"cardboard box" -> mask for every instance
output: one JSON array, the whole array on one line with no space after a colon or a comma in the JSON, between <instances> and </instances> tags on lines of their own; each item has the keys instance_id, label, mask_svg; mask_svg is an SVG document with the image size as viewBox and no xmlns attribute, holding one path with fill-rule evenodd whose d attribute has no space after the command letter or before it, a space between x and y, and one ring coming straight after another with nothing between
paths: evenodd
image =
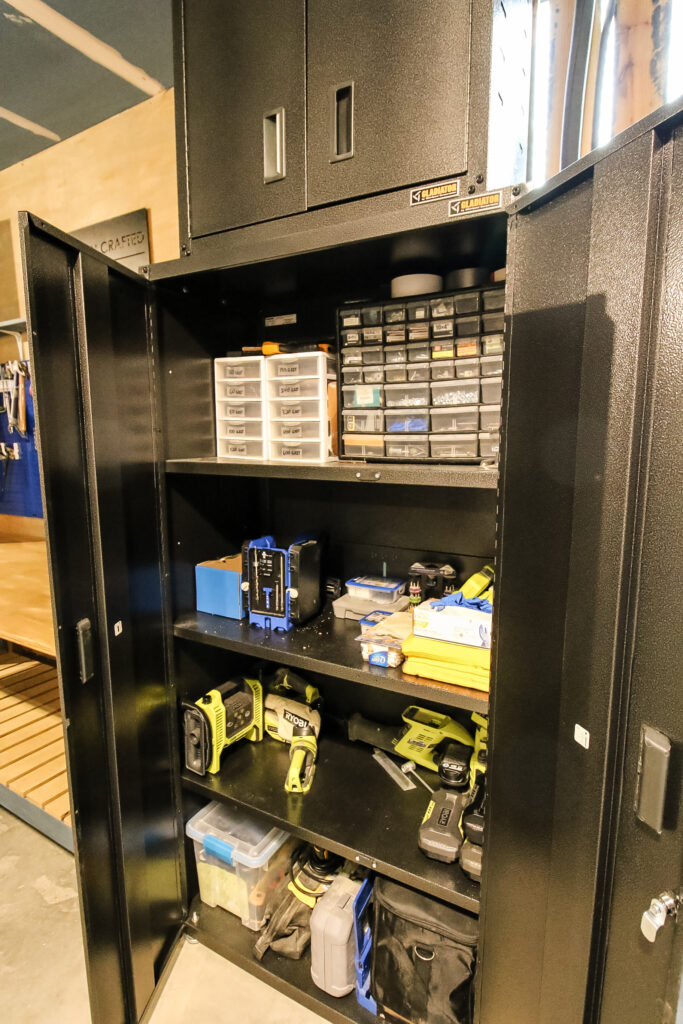
<instances>
[{"instance_id":1,"label":"cardboard box","mask_svg":"<svg viewBox=\"0 0 683 1024\"><path fill-rule=\"evenodd\" d=\"M492 614L456 605L446 605L439 608L440 599L431 599L415 607L413 611L413 633L417 636L482 648L490 648L491 638Z\"/></svg>"},{"instance_id":2,"label":"cardboard box","mask_svg":"<svg viewBox=\"0 0 683 1024\"><path fill-rule=\"evenodd\" d=\"M195 570L196 592L196 606L198 611L235 619L241 619L247 614L243 605L242 578L242 557L239 553L218 559L205 561L196 565Z\"/></svg>"}]
</instances>

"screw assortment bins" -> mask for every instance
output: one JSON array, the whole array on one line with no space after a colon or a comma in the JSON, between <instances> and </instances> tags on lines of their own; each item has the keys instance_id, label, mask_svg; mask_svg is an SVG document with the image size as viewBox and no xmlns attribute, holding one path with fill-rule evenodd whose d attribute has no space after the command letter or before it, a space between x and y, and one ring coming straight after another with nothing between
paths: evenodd
<instances>
[{"instance_id":1,"label":"screw assortment bins","mask_svg":"<svg viewBox=\"0 0 683 1024\"><path fill-rule=\"evenodd\" d=\"M338 336L341 354L342 400L339 419L343 436L342 457L397 460L490 461L497 459L502 381L504 288L487 285L444 294L419 297L410 300L343 307L338 311Z\"/></svg>"},{"instance_id":2,"label":"screw assortment bins","mask_svg":"<svg viewBox=\"0 0 683 1024\"><path fill-rule=\"evenodd\" d=\"M267 459L267 404L265 400L265 356L246 356L221 358L214 361L217 449L217 457L259 460Z\"/></svg>"},{"instance_id":3,"label":"screw assortment bins","mask_svg":"<svg viewBox=\"0 0 683 1024\"><path fill-rule=\"evenodd\" d=\"M269 457L274 460L323 462L335 457L336 451L336 364L333 357L323 352L304 352L272 356L266 360L267 387L268 391Z\"/></svg>"}]
</instances>

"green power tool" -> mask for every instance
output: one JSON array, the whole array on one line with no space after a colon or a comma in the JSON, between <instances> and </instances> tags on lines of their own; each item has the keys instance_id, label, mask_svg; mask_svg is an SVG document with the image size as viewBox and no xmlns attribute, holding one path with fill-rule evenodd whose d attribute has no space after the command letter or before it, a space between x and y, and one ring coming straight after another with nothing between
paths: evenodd
<instances>
[{"instance_id":1,"label":"green power tool","mask_svg":"<svg viewBox=\"0 0 683 1024\"><path fill-rule=\"evenodd\" d=\"M438 772L443 750L450 741L472 748L475 741L466 729L449 716L418 706L408 706L401 715L405 726L398 732L395 727L375 723L358 714L350 715L347 729L349 741L360 741L402 757L430 770Z\"/></svg>"}]
</instances>

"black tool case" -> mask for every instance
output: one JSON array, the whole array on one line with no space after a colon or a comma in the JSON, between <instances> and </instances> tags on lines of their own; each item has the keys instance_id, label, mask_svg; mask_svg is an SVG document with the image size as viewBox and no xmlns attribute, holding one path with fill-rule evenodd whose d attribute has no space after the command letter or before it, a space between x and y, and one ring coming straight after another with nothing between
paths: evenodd
<instances>
[{"instance_id":1,"label":"black tool case","mask_svg":"<svg viewBox=\"0 0 683 1024\"><path fill-rule=\"evenodd\" d=\"M670 809L681 795L670 787L661 835L634 815L641 722L676 736L680 665L678 601L662 599L662 588L683 576L680 545L673 543L680 514L681 362L680 261L683 257L683 142L680 110L661 123L651 118L506 212L448 218L446 208L345 220L314 220L294 238L253 235L248 247L219 241L210 254L153 267L148 277L137 276L27 213L20 220L61 688L92 1013L96 1024L135 1022L144 1015L183 935L192 935L330 1021L369 1022L352 995L334 1001L312 985L309 963L251 957L251 935L229 914L200 905L183 824L198 806L213 798L236 806L480 919L473 1024L642 1024L664 991L676 931L671 924L646 949L637 925L651 898L669 885L678 854ZM334 333L335 311L348 296L380 292L406 248L430 254L436 269L508 262L500 475L476 466L252 463L216 459L212 360L252 338L255 313L304 311L318 329ZM288 753L281 744L235 744L215 777L183 772L178 707L259 658L293 667L319 685L331 716L357 711L390 724L413 702L466 719L474 709L491 715L486 840L481 888L455 867L428 860L416 846L426 792L401 793L362 746L324 732L314 788L300 801L283 792ZM413 561L450 562L461 578L496 556L491 696L364 666L355 640L356 626L333 619L328 608L309 624L277 638L239 622L195 612L194 565L254 536L307 529L326 533L328 564L342 580L363 570L405 576Z\"/></svg>"}]
</instances>

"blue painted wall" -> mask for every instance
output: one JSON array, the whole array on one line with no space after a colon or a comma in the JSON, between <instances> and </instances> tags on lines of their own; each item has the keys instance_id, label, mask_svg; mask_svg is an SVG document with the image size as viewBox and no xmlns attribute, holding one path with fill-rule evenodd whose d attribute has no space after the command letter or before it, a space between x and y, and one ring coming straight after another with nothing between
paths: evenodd
<instances>
[{"instance_id":1,"label":"blue painted wall","mask_svg":"<svg viewBox=\"0 0 683 1024\"><path fill-rule=\"evenodd\" d=\"M16 431L10 435L7 426L7 417L4 411L0 411L0 440L9 445L18 442L20 446L21 455L18 461L13 460L8 463L0 459L0 514L29 517L42 517L43 513L40 486L38 458L35 443L35 424L33 402L29 381L27 383L26 397L27 413L27 438L22 438Z\"/></svg>"}]
</instances>

